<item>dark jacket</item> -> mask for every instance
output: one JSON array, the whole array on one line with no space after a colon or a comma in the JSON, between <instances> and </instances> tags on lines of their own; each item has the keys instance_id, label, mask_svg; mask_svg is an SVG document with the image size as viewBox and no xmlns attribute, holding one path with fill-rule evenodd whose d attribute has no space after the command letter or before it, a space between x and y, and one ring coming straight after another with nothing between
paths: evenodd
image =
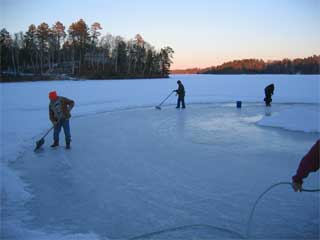
<instances>
[{"instance_id":1,"label":"dark jacket","mask_svg":"<svg viewBox=\"0 0 320 240\"><path fill-rule=\"evenodd\" d=\"M320 139L317 140L317 141L312 147L307 154L303 157L297 170L297 171L296 175L292 177L292 180L297 183L301 184L303 183L303 179L307 177L310 172L318 171L320 163L320 158L319 154L320 150Z\"/></svg>"},{"instance_id":2,"label":"dark jacket","mask_svg":"<svg viewBox=\"0 0 320 240\"><path fill-rule=\"evenodd\" d=\"M58 96L57 100L53 101L50 101L49 108L49 117L52 122L54 122L63 119L70 119L71 115L70 112L74 105L74 101L64 97L60 96Z\"/></svg>"},{"instance_id":3,"label":"dark jacket","mask_svg":"<svg viewBox=\"0 0 320 240\"><path fill-rule=\"evenodd\" d=\"M265 89L265 94L266 96L270 96L274 94L274 84L272 84L268 85Z\"/></svg>"},{"instance_id":4,"label":"dark jacket","mask_svg":"<svg viewBox=\"0 0 320 240\"><path fill-rule=\"evenodd\" d=\"M184 87L182 83L177 84L179 85L178 89L174 91L180 96L185 96L185 91Z\"/></svg>"}]
</instances>

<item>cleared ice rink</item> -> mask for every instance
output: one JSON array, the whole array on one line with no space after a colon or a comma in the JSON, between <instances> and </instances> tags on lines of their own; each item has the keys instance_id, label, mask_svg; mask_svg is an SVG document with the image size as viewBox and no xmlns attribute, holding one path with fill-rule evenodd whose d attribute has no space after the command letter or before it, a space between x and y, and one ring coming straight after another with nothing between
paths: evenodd
<instances>
[{"instance_id":1,"label":"cleared ice rink","mask_svg":"<svg viewBox=\"0 0 320 240\"><path fill-rule=\"evenodd\" d=\"M71 120L72 142L72 150L67 152L64 148L63 133L61 137L61 146L55 150L50 149L51 137L47 137L44 150L36 154L31 151L23 152L18 160L8 165L18 172L32 196L23 206L29 217L22 221L30 229L40 229L45 232L58 232L68 234L93 234L103 239L127 239L142 236L142 239L204 239L239 238L244 237L248 219L253 204L261 192L274 183L291 180L301 159L319 136L319 134L285 130L280 128L260 126L256 124L265 114L265 107L260 103L243 103L242 109L237 109L234 102L211 104L189 104L185 110L176 110L173 105L167 105L159 111L150 106L75 117ZM257 238L292 238L297 239L319 237L319 205L320 195L316 193L296 193L288 186L279 186L266 195L259 204L254 214L250 236ZM304 185L307 188L319 188L319 175L315 173L309 176ZM273 104L271 115L275 114L299 104ZM318 106L313 104L300 104L310 110L317 110Z\"/></svg>"}]
</instances>

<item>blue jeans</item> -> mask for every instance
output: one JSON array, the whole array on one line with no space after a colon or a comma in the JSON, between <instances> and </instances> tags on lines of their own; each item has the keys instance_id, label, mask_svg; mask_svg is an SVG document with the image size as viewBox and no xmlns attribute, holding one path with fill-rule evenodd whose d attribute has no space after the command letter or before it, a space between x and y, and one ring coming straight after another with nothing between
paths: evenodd
<instances>
[{"instance_id":1,"label":"blue jeans","mask_svg":"<svg viewBox=\"0 0 320 240\"><path fill-rule=\"evenodd\" d=\"M55 125L54 130L54 141L60 142L59 141L59 136L62 126L64 131L66 143L70 143L71 139L70 128L69 124L69 120L61 120Z\"/></svg>"}]
</instances>

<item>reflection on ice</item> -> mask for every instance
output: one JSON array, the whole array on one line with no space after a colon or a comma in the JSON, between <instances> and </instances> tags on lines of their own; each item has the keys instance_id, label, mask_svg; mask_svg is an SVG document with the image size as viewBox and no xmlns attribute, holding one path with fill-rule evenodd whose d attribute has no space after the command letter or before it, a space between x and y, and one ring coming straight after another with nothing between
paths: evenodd
<instances>
[{"instance_id":1,"label":"reflection on ice","mask_svg":"<svg viewBox=\"0 0 320 240\"><path fill-rule=\"evenodd\" d=\"M271 108L272 109L271 107L265 107L265 115L267 116L271 116L272 112Z\"/></svg>"}]
</instances>

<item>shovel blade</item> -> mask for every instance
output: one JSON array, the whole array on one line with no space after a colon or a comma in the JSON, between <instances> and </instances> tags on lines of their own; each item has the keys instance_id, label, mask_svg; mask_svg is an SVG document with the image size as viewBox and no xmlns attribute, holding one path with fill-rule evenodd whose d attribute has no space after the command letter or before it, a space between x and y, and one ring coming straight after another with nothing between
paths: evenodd
<instances>
[{"instance_id":1,"label":"shovel blade","mask_svg":"<svg viewBox=\"0 0 320 240\"><path fill-rule=\"evenodd\" d=\"M159 110L161 110L161 107L159 106L154 107Z\"/></svg>"},{"instance_id":2,"label":"shovel blade","mask_svg":"<svg viewBox=\"0 0 320 240\"><path fill-rule=\"evenodd\" d=\"M36 142L36 146L34 150L35 153L42 145L43 145L45 141L44 138L42 138Z\"/></svg>"}]
</instances>

